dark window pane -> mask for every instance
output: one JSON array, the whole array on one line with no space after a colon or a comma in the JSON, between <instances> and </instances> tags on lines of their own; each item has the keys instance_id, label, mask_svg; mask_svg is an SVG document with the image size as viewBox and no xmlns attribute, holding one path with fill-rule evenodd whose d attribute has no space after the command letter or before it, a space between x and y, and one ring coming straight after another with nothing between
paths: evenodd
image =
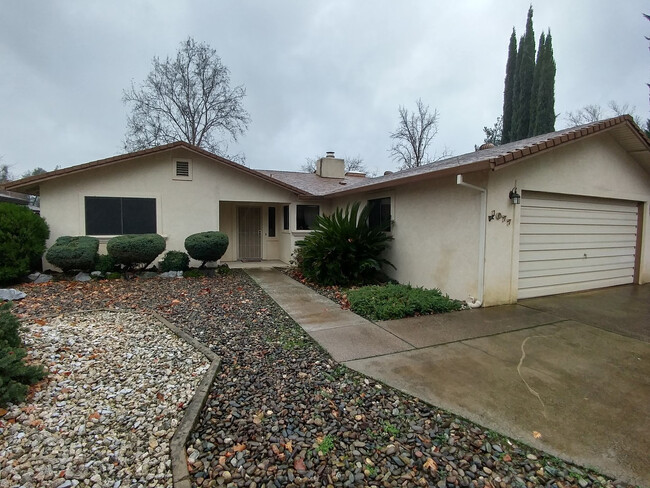
<instances>
[{"instance_id":1,"label":"dark window pane","mask_svg":"<svg viewBox=\"0 0 650 488\"><path fill-rule=\"evenodd\" d=\"M289 206L287 205L283 207L283 229L285 230L289 230Z\"/></svg>"},{"instance_id":2,"label":"dark window pane","mask_svg":"<svg viewBox=\"0 0 650 488\"><path fill-rule=\"evenodd\" d=\"M156 201L152 198L122 198L122 206L123 234L133 234L156 233Z\"/></svg>"},{"instance_id":3,"label":"dark window pane","mask_svg":"<svg viewBox=\"0 0 650 488\"><path fill-rule=\"evenodd\" d=\"M85 209L86 231L86 235L118 235L122 234L121 210L121 198L99 197L85 197Z\"/></svg>"},{"instance_id":4,"label":"dark window pane","mask_svg":"<svg viewBox=\"0 0 650 488\"><path fill-rule=\"evenodd\" d=\"M391 204L389 196L384 198L369 200L368 204L370 208L369 217L369 224L371 228L378 228L382 230L390 232L391 228Z\"/></svg>"},{"instance_id":5,"label":"dark window pane","mask_svg":"<svg viewBox=\"0 0 650 488\"><path fill-rule=\"evenodd\" d=\"M298 205L297 207L296 226L297 230L309 230L311 229L316 218L319 214L319 205Z\"/></svg>"},{"instance_id":6,"label":"dark window pane","mask_svg":"<svg viewBox=\"0 0 650 488\"><path fill-rule=\"evenodd\" d=\"M276 235L276 208L274 207L269 207L268 210L268 236L271 237L275 237Z\"/></svg>"},{"instance_id":7,"label":"dark window pane","mask_svg":"<svg viewBox=\"0 0 650 488\"><path fill-rule=\"evenodd\" d=\"M156 200L152 198L91 197L90 197L85 197L86 235L111 235L151 233L156 233Z\"/></svg>"}]
</instances>

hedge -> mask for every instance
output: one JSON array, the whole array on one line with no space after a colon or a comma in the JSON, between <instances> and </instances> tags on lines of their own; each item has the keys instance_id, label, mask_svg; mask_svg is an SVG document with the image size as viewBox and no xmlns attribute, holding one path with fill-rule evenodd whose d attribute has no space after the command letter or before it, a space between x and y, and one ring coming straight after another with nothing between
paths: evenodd
<instances>
[{"instance_id":1,"label":"hedge","mask_svg":"<svg viewBox=\"0 0 650 488\"><path fill-rule=\"evenodd\" d=\"M99 239L88 236L61 236L56 241L48 250L45 256L48 262L60 268L65 272L73 270L92 271L98 258Z\"/></svg>"},{"instance_id":2,"label":"hedge","mask_svg":"<svg viewBox=\"0 0 650 488\"><path fill-rule=\"evenodd\" d=\"M49 228L44 219L34 213L27 207L11 203L0 203L0 284L14 281L29 273L30 271L39 267L39 262L45 250L45 243L49 236Z\"/></svg>"},{"instance_id":3,"label":"hedge","mask_svg":"<svg viewBox=\"0 0 650 488\"><path fill-rule=\"evenodd\" d=\"M110 239L107 244L107 250L109 255L118 263L130 268L136 265L142 265L144 270L165 250L166 244L165 239L161 236L157 234L134 234L118 236Z\"/></svg>"},{"instance_id":4,"label":"hedge","mask_svg":"<svg viewBox=\"0 0 650 488\"><path fill-rule=\"evenodd\" d=\"M167 252L164 257L160 262L160 267L162 272L175 271L185 271L189 269L189 256L185 252L177 251L172 251Z\"/></svg>"},{"instance_id":5,"label":"hedge","mask_svg":"<svg viewBox=\"0 0 650 488\"><path fill-rule=\"evenodd\" d=\"M217 231L208 231L190 235L185 240L184 245L189 255L195 260L202 261L201 268L203 268L207 262L219 260L225 253L229 244L228 236L224 233Z\"/></svg>"}]
</instances>

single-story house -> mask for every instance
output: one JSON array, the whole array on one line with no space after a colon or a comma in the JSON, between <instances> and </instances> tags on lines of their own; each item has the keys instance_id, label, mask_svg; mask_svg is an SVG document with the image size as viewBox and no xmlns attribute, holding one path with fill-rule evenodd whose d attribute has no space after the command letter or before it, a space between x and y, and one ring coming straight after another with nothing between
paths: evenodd
<instances>
[{"instance_id":1,"label":"single-story house","mask_svg":"<svg viewBox=\"0 0 650 488\"><path fill-rule=\"evenodd\" d=\"M40 195L41 213L51 227L50 245L61 235L96 235L103 243L117 234L156 232L167 238L167 249L183 250L186 236L204 230L220 230L230 237L230 247L221 261L252 260L278 260L289 262L296 242L306 236L315 214L326 214L355 200L373 205L373 218L378 222L389 222L393 241L387 257L397 268L388 272L398 281L416 286L437 287L455 298L475 297L486 306L515 302L522 298L631 283L650 282L650 237L648 229L650 206L650 142L629 116L622 116L455 156L427 165L370 178L360 174L344 173L344 162L331 153L318 161L315 174L251 169L188 144L179 142L61 169L5 184L7 190Z\"/></svg>"}]
</instances>

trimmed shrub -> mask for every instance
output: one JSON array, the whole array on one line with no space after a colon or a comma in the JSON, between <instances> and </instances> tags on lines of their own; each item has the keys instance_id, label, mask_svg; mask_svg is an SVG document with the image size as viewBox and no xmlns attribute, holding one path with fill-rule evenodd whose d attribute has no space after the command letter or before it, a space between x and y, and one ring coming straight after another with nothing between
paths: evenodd
<instances>
[{"instance_id":1,"label":"trimmed shrub","mask_svg":"<svg viewBox=\"0 0 650 488\"><path fill-rule=\"evenodd\" d=\"M60 268L65 272L73 270L89 271L93 269L98 258L99 239L88 236L61 236L56 241L47 251L45 256L48 262Z\"/></svg>"},{"instance_id":2,"label":"trimmed shrub","mask_svg":"<svg viewBox=\"0 0 650 488\"><path fill-rule=\"evenodd\" d=\"M459 310L463 307L463 303L457 300L450 299L447 295L443 295L438 289L425 289L408 285L392 284L381 286L368 286L348 291L347 296L352 311L366 318L373 320L387 320L398 319L411 316L439 313L444 313Z\"/></svg>"},{"instance_id":3,"label":"trimmed shrub","mask_svg":"<svg viewBox=\"0 0 650 488\"><path fill-rule=\"evenodd\" d=\"M184 243L186 249L189 255L195 260L202 261L201 268L203 268L207 262L219 260L223 256L227 249L229 244L228 236L224 233L217 231L209 231L194 234L187 237Z\"/></svg>"},{"instance_id":4,"label":"trimmed shrub","mask_svg":"<svg viewBox=\"0 0 650 488\"><path fill-rule=\"evenodd\" d=\"M165 250L166 244L165 239L161 236L157 234L133 234L131 235L121 235L110 239L107 244L107 250L109 255L114 259L116 263L123 265L128 269L136 265L141 265L145 269Z\"/></svg>"},{"instance_id":5,"label":"trimmed shrub","mask_svg":"<svg viewBox=\"0 0 650 488\"><path fill-rule=\"evenodd\" d=\"M37 215L26 207L10 203L0 203L0 283L10 283L29 273L33 269L39 268L39 261L45 250L45 243L49 236L49 228L44 219Z\"/></svg>"},{"instance_id":6,"label":"trimmed shrub","mask_svg":"<svg viewBox=\"0 0 650 488\"><path fill-rule=\"evenodd\" d=\"M94 271L99 271L104 274L107 274L115 271L117 264L111 256L107 255L99 255L96 262Z\"/></svg>"},{"instance_id":7,"label":"trimmed shrub","mask_svg":"<svg viewBox=\"0 0 650 488\"><path fill-rule=\"evenodd\" d=\"M185 271L189 269L189 257L187 253L179 251L168 251L160 262L160 267L161 271L165 272L172 271Z\"/></svg>"},{"instance_id":8,"label":"trimmed shrub","mask_svg":"<svg viewBox=\"0 0 650 488\"><path fill-rule=\"evenodd\" d=\"M6 407L8 403L19 403L23 401L28 391L28 386L37 382L44 378L46 373L42 366L26 365L22 362L26 354L19 336L20 324L17 318L9 311L11 303L0 305L0 406Z\"/></svg>"},{"instance_id":9,"label":"trimmed shrub","mask_svg":"<svg viewBox=\"0 0 650 488\"><path fill-rule=\"evenodd\" d=\"M359 212L360 203L356 202L346 206L345 210L339 208L330 216L316 216L312 232L301 241L297 242L298 249L295 255L295 260L304 277L308 280L324 286L341 285L355 285L375 282L381 272L383 266L395 267L381 255L388 247L392 237L386 233L369 225L370 206L366 206Z\"/></svg>"}]
</instances>

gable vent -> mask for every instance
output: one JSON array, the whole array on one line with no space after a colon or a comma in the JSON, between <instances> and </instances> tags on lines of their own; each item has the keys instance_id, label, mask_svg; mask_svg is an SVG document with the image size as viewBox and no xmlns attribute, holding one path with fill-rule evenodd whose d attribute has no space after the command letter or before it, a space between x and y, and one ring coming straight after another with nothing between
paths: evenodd
<instances>
[{"instance_id":1,"label":"gable vent","mask_svg":"<svg viewBox=\"0 0 650 488\"><path fill-rule=\"evenodd\" d=\"M175 173L177 177L186 177L186 178L190 176L190 165L188 161L176 161L176 168Z\"/></svg>"}]
</instances>

